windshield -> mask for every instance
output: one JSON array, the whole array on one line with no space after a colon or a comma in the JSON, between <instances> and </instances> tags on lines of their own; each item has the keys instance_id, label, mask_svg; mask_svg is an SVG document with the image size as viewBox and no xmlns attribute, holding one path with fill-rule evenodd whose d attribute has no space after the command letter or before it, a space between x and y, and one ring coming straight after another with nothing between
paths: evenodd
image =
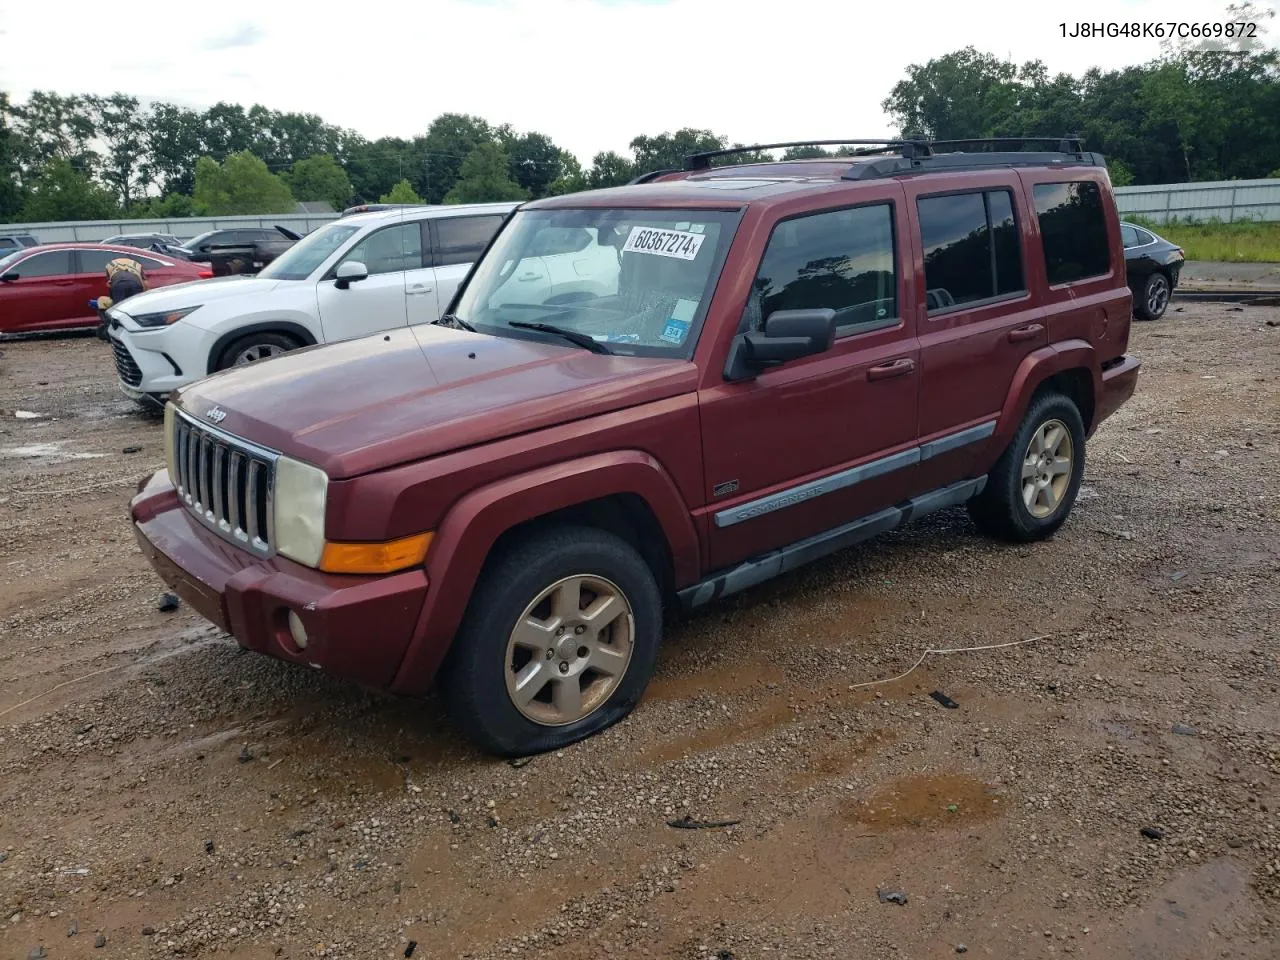
<instances>
[{"instance_id":1,"label":"windshield","mask_svg":"<svg viewBox=\"0 0 1280 960\"><path fill-rule=\"evenodd\" d=\"M319 229L300 240L259 272L258 277L285 280L303 280L308 278L322 263L360 228L349 224L332 223Z\"/></svg>"},{"instance_id":2,"label":"windshield","mask_svg":"<svg viewBox=\"0 0 1280 960\"><path fill-rule=\"evenodd\" d=\"M216 231L207 231L184 242L183 246L193 250L198 245L208 240Z\"/></svg>"},{"instance_id":3,"label":"windshield","mask_svg":"<svg viewBox=\"0 0 1280 960\"><path fill-rule=\"evenodd\" d=\"M19 257L26 253L25 248L19 247L18 249L0 258L0 273L4 272L19 259Z\"/></svg>"},{"instance_id":4,"label":"windshield","mask_svg":"<svg viewBox=\"0 0 1280 960\"><path fill-rule=\"evenodd\" d=\"M704 313L741 213L736 212L620 209L521 210L479 263L455 309L460 319L485 333L553 340L556 335L519 329L521 324L548 324L594 338L612 353L641 356L688 357L693 350Z\"/></svg>"}]
</instances>

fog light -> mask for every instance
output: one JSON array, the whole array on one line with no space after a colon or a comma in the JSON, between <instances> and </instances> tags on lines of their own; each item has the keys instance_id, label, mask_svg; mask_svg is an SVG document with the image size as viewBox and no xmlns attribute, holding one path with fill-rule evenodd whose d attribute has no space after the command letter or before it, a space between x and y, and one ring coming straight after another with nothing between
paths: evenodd
<instances>
[{"instance_id":1,"label":"fog light","mask_svg":"<svg viewBox=\"0 0 1280 960\"><path fill-rule=\"evenodd\" d=\"M295 612L290 611L288 615L288 622L289 628L293 641L299 650L305 649L308 643L308 639L305 628L301 620Z\"/></svg>"}]
</instances>

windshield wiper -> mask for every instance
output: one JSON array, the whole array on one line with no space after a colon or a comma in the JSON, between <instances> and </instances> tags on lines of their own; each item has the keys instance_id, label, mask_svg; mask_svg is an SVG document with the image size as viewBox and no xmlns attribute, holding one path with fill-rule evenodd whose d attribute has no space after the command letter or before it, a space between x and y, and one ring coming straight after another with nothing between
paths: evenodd
<instances>
[{"instance_id":1,"label":"windshield wiper","mask_svg":"<svg viewBox=\"0 0 1280 960\"><path fill-rule=\"evenodd\" d=\"M439 317L434 323L438 325L451 326L459 328L469 332L476 332L475 328L467 322L463 320L455 314L446 314Z\"/></svg>"},{"instance_id":2,"label":"windshield wiper","mask_svg":"<svg viewBox=\"0 0 1280 960\"><path fill-rule=\"evenodd\" d=\"M547 323L515 320L507 321L507 325L514 328L533 330L557 335L594 353L603 354L608 354L612 352L600 342L588 335L575 330Z\"/></svg>"}]
</instances>

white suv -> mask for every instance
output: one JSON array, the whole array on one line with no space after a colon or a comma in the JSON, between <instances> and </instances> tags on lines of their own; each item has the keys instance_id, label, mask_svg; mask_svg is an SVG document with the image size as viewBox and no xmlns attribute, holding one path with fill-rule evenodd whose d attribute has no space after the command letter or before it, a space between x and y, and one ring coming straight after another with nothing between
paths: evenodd
<instances>
[{"instance_id":1,"label":"white suv","mask_svg":"<svg viewBox=\"0 0 1280 960\"><path fill-rule=\"evenodd\" d=\"M450 302L462 278L516 203L402 208L345 217L310 233L253 277L231 276L138 294L110 310L110 333L122 391L144 404L159 400L171 391L221 369L267 358L299 347L354 338L398 327L435 321ZM540 303L561 294L567 298L594 292L580 287L599 273L574 260L596 255L588 237L565 236L562 248L516 266L504 297L508 300Z\"/></svg>"}]
</instances>

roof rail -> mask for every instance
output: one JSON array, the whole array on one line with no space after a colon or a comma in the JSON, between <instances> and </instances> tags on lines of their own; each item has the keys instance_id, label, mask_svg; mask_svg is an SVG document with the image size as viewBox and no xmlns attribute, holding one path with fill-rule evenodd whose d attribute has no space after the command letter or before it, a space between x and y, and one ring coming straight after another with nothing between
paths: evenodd
<instances>
[{"instance_id":1,"label":"roof rail","mask_svg":"<svg viewBox=\"0 0 1280 960\"><path fill-rule=\"evenodd\" d=\"M930 170L1015 166L1076 165L1105 166L1105 160L1100 154L1084 151L1082 138L1077 133L1060 136L1022 136L933 140L922 137L793 141L738 146L689 154L684 159L682 171L666 168L652 171L635 177L628 185L648 183L666 174L709 170L713 159L766 150L800 147L853 146L864 148L853 152L854 158L896 153L879 160L852 164L841 179L853 180L874 179ZM1001 151L962 149L966 147L1009 145L1024 147L1030 144L1051 145L1051 149L1040 151L1019 150ZM938 148L963 148L939 153Z\"/></svg>"},{"instance_id":2,"label":"roof rail","mask_svg":"<svg viewBox=\"0 0 1280 960\"><path fill-rule=\"evenodd\" d=\"M928 153L928 141L894 138L873 139L815 140L756 144L700 152L687 155L684 159L684 171L692 171L710 169L712 159L764 150L811 146L819 147L828 146L873 146L879 148L876 152L899 149L905 157L916 153L922 148Z\"/></svg>"}]
</instances>

